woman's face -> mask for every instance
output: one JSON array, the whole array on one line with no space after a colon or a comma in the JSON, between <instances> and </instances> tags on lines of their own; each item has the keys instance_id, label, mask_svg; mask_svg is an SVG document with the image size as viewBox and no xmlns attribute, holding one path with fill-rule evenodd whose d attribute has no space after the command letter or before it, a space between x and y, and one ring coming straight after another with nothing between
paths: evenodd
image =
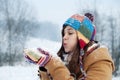
<instances>
[{"instance_id":1,"label":"woman's face","mask_svg":"<svg viewBox=\"0 0 120 80\"><path fill-rule=\"evenodd\" d=\"M77 46L77 34L75 30L76 29L71 28L73 27L67 26L66 27L64 30L63 36L62 40L63 38L63 45L65 52L72 52Z\"/></svg>"}]
</instances>

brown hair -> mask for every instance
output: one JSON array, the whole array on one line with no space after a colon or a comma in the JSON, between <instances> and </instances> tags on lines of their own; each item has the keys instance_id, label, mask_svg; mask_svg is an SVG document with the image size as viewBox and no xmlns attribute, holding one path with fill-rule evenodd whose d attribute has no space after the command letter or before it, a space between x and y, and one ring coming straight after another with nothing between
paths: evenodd
<instances>
[{"instance_id":1,"label":"brown hair","mask_svg":"<svg viewBox=\"0 0 120 80\"><path fill-rule=\"evenodd\" d=\"M70 72L76 74L80 71L80 70L79 66L80 68L79 60L80 52L80 48L79 43L75 46L77 46L76 49L74 49L72 57L70 62L66 65ZM57 54L64 62L64 58L63 55L66 54L67 54L64 49L63 44L62 45L60 49ZM63 27L62 32L61 31L62 34L62 38L64 35L64 29L67 27ZM63 40L62 39L62 41L63 41Z\"/></svg>"}]
</instances>

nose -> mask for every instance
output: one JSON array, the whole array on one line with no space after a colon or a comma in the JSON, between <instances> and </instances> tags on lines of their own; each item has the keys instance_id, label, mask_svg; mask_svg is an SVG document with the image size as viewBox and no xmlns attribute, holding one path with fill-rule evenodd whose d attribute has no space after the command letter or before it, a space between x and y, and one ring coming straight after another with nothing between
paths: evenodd
<instances>
[{"instance_id":1,"label":"nose","mask_svg":"<svg viewBox=\"0 0 120 80\"><path fill-rule=\"evenodd\" d=\"M68 39L68 35L66 33L63 37L63 40L67 40Z\"/></svg>"}]
</instances>

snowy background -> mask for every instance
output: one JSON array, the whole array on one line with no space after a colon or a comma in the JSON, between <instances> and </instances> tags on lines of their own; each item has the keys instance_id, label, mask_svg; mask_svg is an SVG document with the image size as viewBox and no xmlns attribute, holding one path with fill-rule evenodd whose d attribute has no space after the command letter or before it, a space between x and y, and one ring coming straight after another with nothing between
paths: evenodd
<instances>
[{"instance_id":1,"label":"snowy background","mask_svg":"<svg viewBox=\"0 0 120 80\"><path fill-rule=\"evenodd\" d=\"M113 58L116 63L116 77L114 77L114 75L112 80L120 80L120 48L120 35L118 35L120 31L120 11L119 6L120 0L0 0L0 80L39 80L38 76L37 75L38 66L36 65L29 64L23 57L23 48L33 48L40 47L47 51L48 51L54 56L55 56L61 45L61 33L62 25L66 19L75 13L78 13L83 14L86 12L90 12L94 14L95 18L94 23L97 28L97 32L96 36L97 40L108 47Z\"/></svg>"},{"instance_id":2,"label":"snowy background","mask_svg":"<svg viewBox=\"0 0 120 80\"><path fill-rule=\"evenodd\" d=\"M28 61L27 63L25 59L22 64L16 64L16 66L4 66L0 67L0 80L39 80L39 77L37 76L38 72L38 65L30 64ZM52 55L55 56L57 55L55 54L59 49L61 44L60 43L47 40L37 39L31 38L29 42L27 42L26 47L27 48L31 48L40 47L46 49L48 51L52 52ZM120 80L120 77L113 77L113 79L111 80Z\"/></svg>"},{"instance_id":3,"label":"snowy background","mask_svg":"<svg viewBox=\"0 0 120 80\"><path fill-rule=\"evenodd\" d=\"M26 58L22 63L18 64L17 64L14 66L4 66L0 67L0 80L39 80L39 77L37 76L38 72L38 66L30 63L26 61ZM26 44L26 48L35 48L40 47L50 52L51 52L52 55L55 56L57 55L55 54L58 50L60 47L60 43L48 40L42 39L38 39L30 38L30 42L29 40Z\"/></svg>"}]
</instances>

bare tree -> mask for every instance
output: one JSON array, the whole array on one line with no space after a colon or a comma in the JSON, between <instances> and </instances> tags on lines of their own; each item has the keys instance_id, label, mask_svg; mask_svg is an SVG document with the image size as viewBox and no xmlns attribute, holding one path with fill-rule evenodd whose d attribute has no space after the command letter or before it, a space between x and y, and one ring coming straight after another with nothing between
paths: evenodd
<instances>
[{"instance_id":1,"label":"bare tree","mask_svg":"<svg viewBox=\"0 0 120 80\"><path fill-rule=\"evenodd\" d=\"M118 70L119 72L120 60L120 48L119 50L120 46L120 36L119 38L118 42L119 40L119 45L116 47L115 52L116 54L114 55L117 55L115 59L115 68L114 75L116 76L120 76L117 74L119 74Z\"/></svg>"},{"instance_id":2,"label":"bare tree","mask_svg":"<svg viewBox=\"0 0 120 80\"><path fill-rule=\"evenodd\" d=\"M115 20L112 16L108 18L108 22L110 23L109 27L110 26L109 28L111 29L110 36L111 34L110 38L111 36L111 45L112 53L112 57L114 60L116 56L115 55Z\"/></svg>"},{"instance_id":3,"label":"bare tree","mask_svg":"<svg viewBox=\"0 0 120 80\"><path fill-rule=\"evenodd\" d=\"M28 6L24 0L0 0L0 10L2 14L3 18L3 21L5 21L6 27L5 25L4 34L7 34L6 39L7 37L7 44L8 42L7 50L6 54L8 54L5 56L9 58L6 58L9 64L9 65L13 65L14 61L16 61L17 57L18 54L22 53L23 47L24 49L25 42L27 38L27 34L30 28L29 28L31 24L30 24L29 20L33 20L33 16L31 16L31 12L32 13L30 8L28 8Z\"/></svg>"},{"instance_id":4,"label":"bare tree","mask_svg":"<svg viewBox=\"0 0 120 80\"><path fill-rule=\"evenodd\" d=\"M115 70L114 74L115 76L119 76L120 74L119 69L120 69L119 65L120 67L120 35L118 35L119 33L120 25L119 27L120 23L120 22L119 18L120 16L119 14L117 21L118 21L118 25L116 26L116 30L118 30L118 32L116 31L117 32L115 36L117 39L117 41L115 41L115 47L116 45L115 52L114 56L115 54ZM119 12L118 11L118 13L119 13Z\"/></svg>"}]
</instances>

